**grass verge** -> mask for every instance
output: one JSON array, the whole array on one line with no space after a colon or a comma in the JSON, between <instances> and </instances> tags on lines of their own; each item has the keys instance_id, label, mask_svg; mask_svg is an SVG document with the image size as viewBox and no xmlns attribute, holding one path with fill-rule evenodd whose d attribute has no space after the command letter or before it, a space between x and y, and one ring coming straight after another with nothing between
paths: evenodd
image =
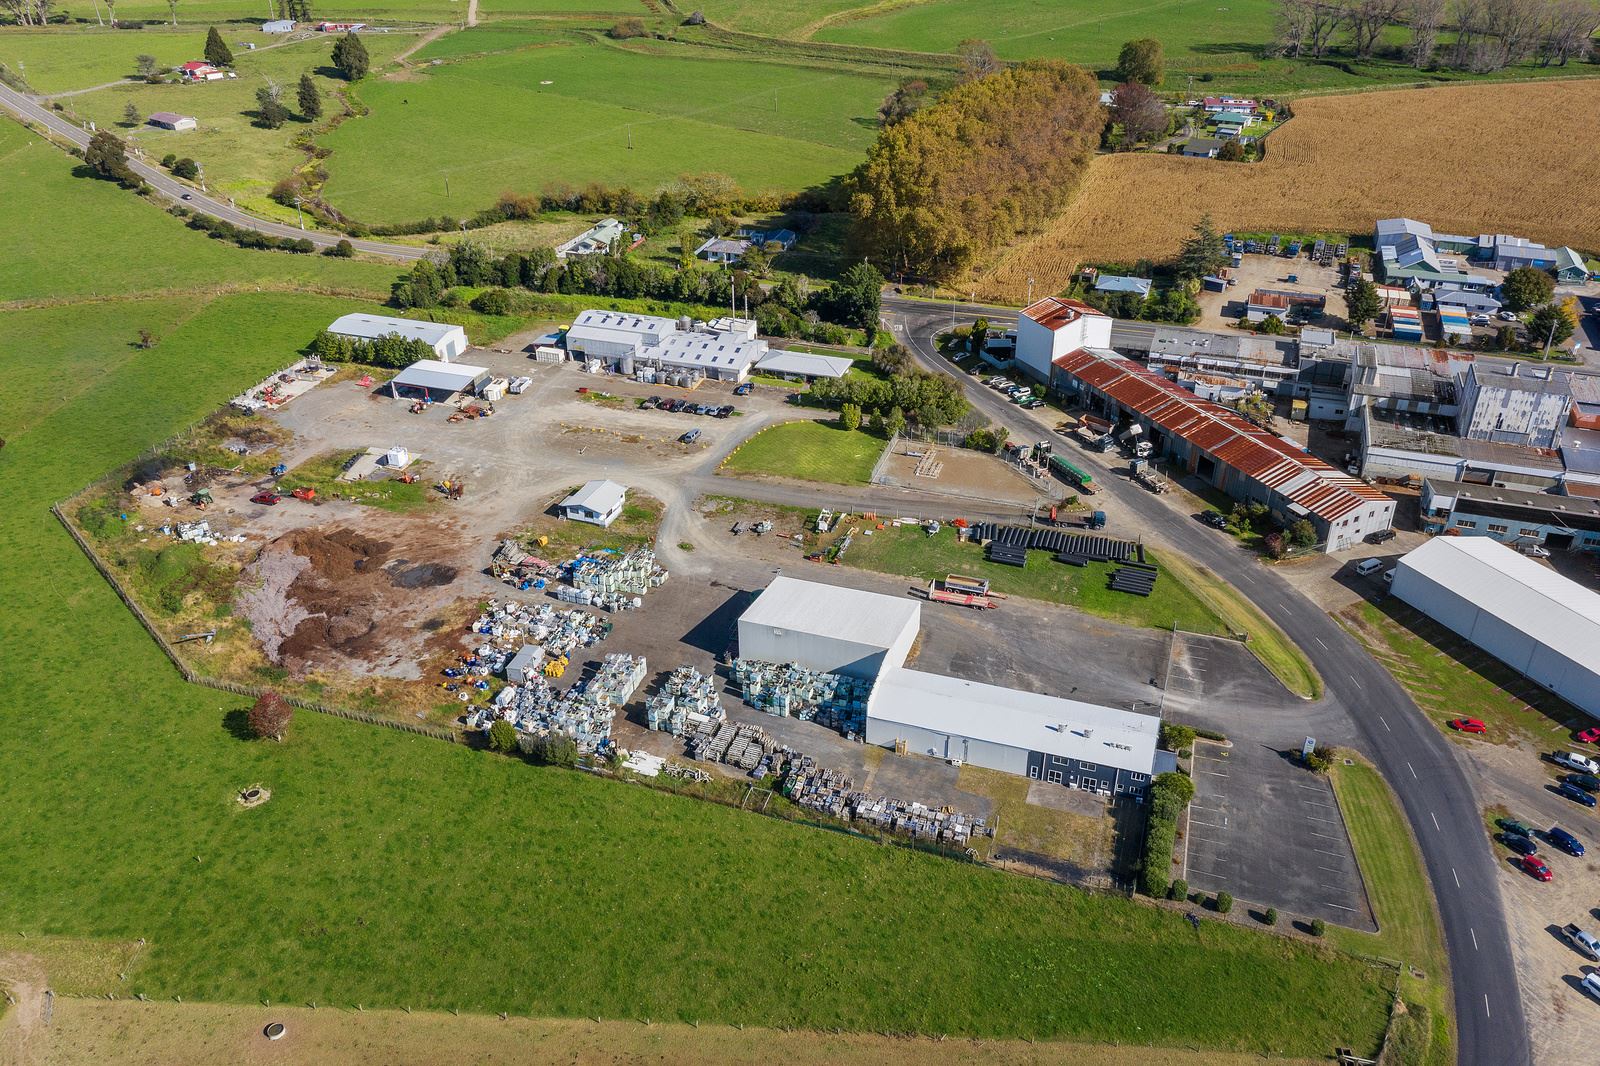
<instances>
[{"instance_id":1,"label":"grass verge","mask_svg":"<svg viewBox=\"0 0 1600 1066\"><path fill-rule=\"evenodd\" d=\"M531 552L553 561L563 560L587 551L606 550L624 552L653 544L664 512L664 503L639 491L630 491L620 515L608 528L557 518L546 513L516 534ZM552 498L548 510L572 493L569 489ZM546 539L542 546L537 542L541 537Z\"/></svg>"},{"instance_id":2,"label":"grass verge","mask_svg":"<svg viewBox=\"0 0 1600 1066\"><path fill-rule=\"evenodd\" d=\"M1337 761L1330 775L1380 930L1376 935L1333 926L1327 930L1330 942L1347 951L1374 954L1399 960L1408 968L1400 980L1400 994L1410 1013L1396 1017L1385 1062L1415 1066L1445 1066L1453 1061L1454 1030L1447 958L1433 895L1412 834L1387 783L1371 765L1357 758L1349 766Z\"/></svg>"},{"instance_id":3,"label":"grass verge","mask_svg":"<svg viewBox=\"0 0 1600 1066\"><path fill-rule=\"evenodd\" d=\"M767 428L749 439L723 461L719 472L738 475L779 477L834 484L861 485L869 483L873 469L886 445L882 438L863 430L846 430L836 422L794 421Z\"/></svg>"}]
</instances>

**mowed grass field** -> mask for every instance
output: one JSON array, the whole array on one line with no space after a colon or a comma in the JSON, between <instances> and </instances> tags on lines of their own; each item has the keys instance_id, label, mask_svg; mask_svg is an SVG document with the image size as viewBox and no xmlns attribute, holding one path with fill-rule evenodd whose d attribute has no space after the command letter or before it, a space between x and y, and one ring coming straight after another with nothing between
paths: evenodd
<instances>
[{"instance_id":1,"label":"mowed grass field","mask_svg":"<svg viewBox=\"0 0 1600 1066\"><path fill-rule=\"evenodd\" d=\"M866 485L887 443L881 438L863 430L848 431L833 420L822 422L806 420L790 422L770 427L756 434L725 459L719 469L725 473L756 476L772 476L835 484Z\"/></svg>"},{"instance_id":2,"label":"mowed grass field","mask_svg":"<svg viewBox=\"0 0 1600 1066\"><path fill-rule=\"evenodd\" d=\"M241 741L231 725L241 700L183 684L49 513L48 506L200 417L284 361L336 313L367 305L348 298L289 291L246 291L212 297L100 299L0 312L0 322L44 376L26 414L13 414L9 387L0 477L0 637L11 651L0 685L0 853L7 857L0 923L8 932L147 942L118 996L424 1009L1110 1041L1312 1056L1336 1044L1372 1049L1386 1017L1385 970L1342 954L1209 923L1197 933L1171 913L567 772L544 769L411 735L300 712L284 744ZM276 264L315 262L330 269L317 287L362 289L372 276L361 264L303 260L218 246L105 184L54 205L48 180L23 192L51 209L16 214L7 229L15 243L59 249L56 212L75 212L107 229L72 231L97 253L75 267L134 293L153 276L189 278L188 259L206 260L212 286L288 285ZM126 245L113 199L159 224ZM251 783L273 790L267 805L245 812L232 797ZM130 353L128 339L141 324L155 323L156 345ZM755 960L781 960L782 979L764 979Z\"/></svg>"},{"instance_id":3,"label":"mowed grass field","mask_svg":"<svg viewBox=\"0 0 1600 1066\"><path fill-rule=\"evenodd\" d=\"M0 257L0 306L15 301L56 301L93 296L124 297L131 293L172 294L268 287L302 286L359 293L369 300L386 296L395 269L383 265L335 260L322 256L273 252L244 254L238 249L187 230L157 207L104 181L73 175L74 159L9 121L0 121L0 203L29 205L26 211L12 210L6 225L6 254ZM142 315L129 313L125 341L135 341ZM177 244L182 253L157 254Z\"/></svg>"},{"instance_id":4,"label":"mowed grass field","mask_svg":"<svg viewBox=\"0 0 1600 1066\"><path fill-rule=\"evenodd\" d=\"M444 214L462 216L488 205L504 191L536 192L549 183L627 185L649 192L685 174L718 173L729 176L748 192L796 190L846 172L858 162L875 134L875 110L894 84L890 79L835 70L742 60L688 45L630 49L573 41L448 64L402 79L369 81L357 90L372 114L346 123L321 140L331 150L326 197L341 210L366 221L397 221ZM397 165L395 145L416 145Z\"/></svg>"},{"instance_id":5,"label":"mowed grass field","mask_svg":"<svg viewBox=\"0 0 1600 1066\"><path fill-rule=\"evenodd\" d=\"M187 61L202 58L206 29L185 25L177 29L152 27L135 32L96 28L3 29L0 33L0 62L22 75L35 92L48 94L88 88L135 74L137 55L148 54L156 58L160 69L169 69ZM226 27L223 35L233 48L242 40L259 38L262 46L274 40L265 35L237 27Z\"/></svg>"},{"instance_id":6,"label":"mowed grass field","mask_svg":"<svg viewBox=\"0 0 1600 1066\"><path fill-rule=\"evenodd\" d=\"M1574 134L1600 109L1600 79L1497 85L1464 85L1298 100L1295 118L1267 139L1267 157L1260 164L1232 164L1162 155L1128 154L1096 157L1073 204L1039 236L1025 240L971 280L979 296L1022 303L1032 276L1039 292L1064 290L1079 262L1169 259L1204 212L1222 229L1370 232L1374 219L1403 214L1427 220L1440 232L1511 232L1559 247L1600 248L1600 198L1583 192L1600 186L1600 155ZM1459 130L1516 130L1516 151L1464 152Z\"/></svg>"}]
</instances>

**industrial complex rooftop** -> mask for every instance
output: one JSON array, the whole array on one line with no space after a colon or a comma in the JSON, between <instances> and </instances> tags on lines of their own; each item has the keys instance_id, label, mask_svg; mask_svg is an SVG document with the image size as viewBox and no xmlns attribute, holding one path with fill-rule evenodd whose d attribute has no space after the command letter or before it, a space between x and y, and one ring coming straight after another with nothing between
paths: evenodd
<instances>
[{"instance_id":1,"label":"industrial complex rooftop","mask_svg":"<svg viewBox=\"0 0 1600 1066\"><path fill-rule=\"evenodd\" d=\"M882 648L892 647L907 625L920 621L920 606L914 600L778 575L740 617L741 624L759 625L778 630L826 634L833 639Z\"/></svg>"}]
</instances>

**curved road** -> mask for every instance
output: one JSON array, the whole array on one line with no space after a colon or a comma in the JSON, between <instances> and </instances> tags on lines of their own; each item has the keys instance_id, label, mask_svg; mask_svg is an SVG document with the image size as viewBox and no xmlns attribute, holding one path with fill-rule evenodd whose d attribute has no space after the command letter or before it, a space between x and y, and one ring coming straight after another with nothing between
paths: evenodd
<instances>
[{"instance_id":1,"label":"curved road","mask_svg":"<svg viewBox=\"0 0 1600 1066\"><path fill-rule=\"evenodd\" d=\"M347 238L357 251L405 261L421 260L431 249L346 237L342 234L300 229L295 226L264 220L208 195L157 167L130 156L130 167L163 198L198 213L226 221L238 227L282 238L309 240L320 249L330 247ZM81 149L88 145L91 134L31 97L0 83L0 107L27 124L47 130L56 138L67 141Z\"/></svg>"},{"instance_id":2,"label":"curved road","mask_svg":"<svg viewBox=\"0 0 1600 1066\"><path fill-rule=\"evenodd\" d=\"M1395 790L1417 839L1437 897L1449 956L1458 1027L1458 1063L1486 1066L1518 1066L1533 1061L1497 881L1497 867L1484 841L1478 802L1450 747L1392 676L1326 613L1268 567L1194 523L1172 522L1172 510L1145 492L1120 493L1118 500L1193 560L1212 569L1250 599L1304 650L1324 679L1329 695L1318 708L1324 719L1348 718L1351 733ZM884 316L896 336L930 369L950 370L937 352L932 338L950 325L952 306L885 297ZM1049 428L986 388L967 388L968 397L979 411L1023 440L1041 439ZM966 320L983 313L996 322L1016 318L1015 309L969 306L957 312ZM1117 323L1113 345L1121 332L1151 329L1142 323Z\"/></svg>"}]
</instances>

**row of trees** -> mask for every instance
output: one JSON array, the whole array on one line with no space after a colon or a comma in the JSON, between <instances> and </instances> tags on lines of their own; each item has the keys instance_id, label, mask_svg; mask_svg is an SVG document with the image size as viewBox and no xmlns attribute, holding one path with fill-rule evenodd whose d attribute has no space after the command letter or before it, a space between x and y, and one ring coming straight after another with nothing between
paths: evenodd
<instances>
[{"instance_id":1,"label":"row of trees","mask_svg":"<svg viewBox=\"0 0 1600 1066\"><path fill-rule=\"evenodd\" d=\"M842 424L851 429L861 426L864 413L869 413L871 427L889 437L898 432L910 421L927 429L959 422L967 413L969 406L960 384L951 377L922 370L911 361L909 352L897 344L886 349L880 349L873 359L886 377L853 374L837 379L820 379L812 385L810 397L817 402L840 411Z\"/></svg>"},{"instance_id":2,"label":"row of trees","mask_svg":"<svg viewBox=\"0 0 1600 1066\"><path fill-rule=\"evenodd\" d=\"M838 344L849 339L845 327L876 330L883 276L869 264L857 264L822 289L808 292L791 276L770 287L761 285L750 271L696 265L676 268L619 254L558 260L549 247L496 256L471 240L454 244L443 262L422 261L393 285L391 301L400 308L431 308L439 305L453 287L520 289L537 292L670 301L723 307L735 299L750 307L763 333L773 336L805 336Z\"/></svg>"},{"instance_id":3,"label":"row of trees","mask_svg":"<svg viewBox=\"0 0 1600 1066\"><path fill-rule=\"evenodd\" d=\"M311 346L312 352L325 362L353 362L376 367L402 369L419 360L433 358L435 354L432 346L421 340L407 338L394 334L370 340L365 340L334 334L324 331L317 336Z\"/></svg>"},{"instance_id":4,"label":"row of trees","mask_svg":"<svg viewBox=\"0 0 1600 1066\"><path fill-rule=\"evenodd\" d=\"M1273 50L1284 56L1323 58L1339 45L1360 59L1379 51L1386 29L1399 24L1409 28L1409 39L1403 50L1404 58L1418 69L1442 66L1480 73L1491 72L1535 58L1545 64L1562 64L1591 55L1593 34L1600 25L1600 8L1591 0L1279 0L1278 27ZM1455 33L1448 45L1440 42L1447 29Z\"/></svg>"},{"instance_id":5,"label":"row of trees","mask_svg":"<svg viewBox=\"0 0 1600 1066\"><path fill-rule=\"evenodd\" d=\"M256 124L272 130L280 128L294 116L285 102L284 87L269 78L265 84L256 89ZM296 100L302 120L310 122L322 115L322 96L310 74L306 73L301 76L297 87Z\"/></svg>"},{"instance_id":6,"label":"row of trees","mask_svg":"<svg viewBox=\"0 0 1600 1066\"><path fill-rule=\"evenodd\" d=\"M1058 212L1072 194L1097 144L1104 120L1095 81L1082 69L1055 61L1037 60L976 77L954 87L940 100L881 130L866 159L845 181L853 221L852 240L855 249L893 273L941 279L958 274L983 255Z\"/></svg>"},{"instance_id":7,"label":"row of trees","mask_svg":"<svg viewBox=\"0 0 1600 1066\"><path fill-rule=\"evenodd\" d=\"M1176 842L1177 824L1194 795L1194 785L1189 777L1181 773L1171 772L1156 775L1149 788L1149 810L1144 852L1140 863L1139 880L1140 890L1150 897L1165 898L1171 885L1172 857Z\"/></svg>"}]
</instances>

